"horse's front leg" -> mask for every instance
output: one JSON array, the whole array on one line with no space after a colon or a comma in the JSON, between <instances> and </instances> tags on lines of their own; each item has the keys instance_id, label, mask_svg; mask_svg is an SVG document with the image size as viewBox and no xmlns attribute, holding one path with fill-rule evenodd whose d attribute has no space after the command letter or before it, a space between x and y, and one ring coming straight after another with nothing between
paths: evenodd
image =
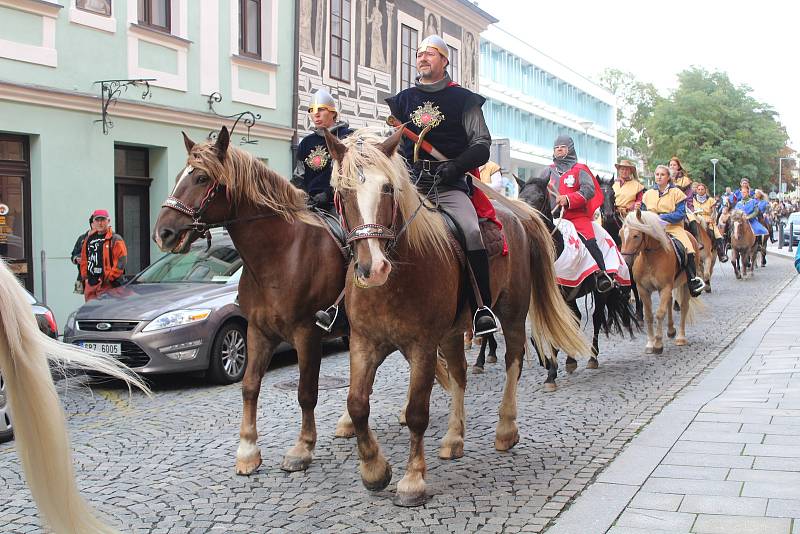
<instances>
[{"instance_id":1,"label":"horse's front leg","mask_svg":"<svg viewBox=\"0 0 800 534\"><path fill-rule=\"evenodd\" d=\"M595 308L592 314L593 323L592 354L587 364L587 369L596 369L600 366L597 358L599 354L599 337L603 322L606 317L606 302L609 297L605 296L601 299L595 298Z\"/></svg>"},{"instance_id":2,"label":"horse's front leg","mask_svg":"<svg viewBox=\"0 0 800 534\"><path fill-rule=\"evenodd\" d=\"M267 338L255 324L251 324L247 331L247 365L242 382L243 416L240 428L240 441L236 454L236 475L251 475L261 465L262 461L260 450L257 444L258 433L257 426L258 399L261 388L261 382L278 342Z\"/></svg>"},{"instance_id":3,"label":"horse's front leg","mask_svg":"<svg viewBox=\"0 0 800 534\"><path fill-rule=\"evenodd\" d=\"M499 411L499 419L496 431L495 448L500 451L505 451L510 449L519 442L519 433L516 421L517 417L517 387L521 374L526 340L525 335L525 323L524 318L520 321L508 321L508 328L504 325L504 331L506 343L505 361L506 367L506 380L503 397Z\"/></svg>"},{"instance_id":4,"label":"horse's front leg","mask_svg":"<svg viewBox=\"0 0 800 534\"><path fill-rule=\"evenodd\" d=\"M293 472L307 469L312 460L317 437L315 422L315 409L318 398L318 388L321 357L321 338L314 325L314 331L304 331L295 337L294 343L298 356L299 375L298 388L298 400L302 413L301 431L294 446L285 453L281 466L284 471Z\"/></svg>"},{"instance_id":5,"label":"horse's front leg","mask_svg":"<svg viewBox=\"0 0 800 534\"><path fill-rule=\"evenodd\" d=\"M565 368L568 373L573 373L577 368L577 362L572 355L568 354L566 358L565 364ZM576 317L579 323L583 319L576 301L573 300L568 302L568 306Z\"/></svg>"},{"instance_id":6,"label":"horse's front leg","mask_svg":"<svg viewBox=\"0 0 800 534\"><path fill-rule=\"evenodd\" d=\"M347 407L355 429L359 456L360 460L359 469L364 486L371 491L379 491L385 489L391 481L393 471L384 456L374 434L369 427L370 397L377 368L386 356L385 352L378 354L377 348L360 335L354 334L351 337L350 356L350 386L347 403Z\"/></svg>"},{"instance_id":7,"label":"horse's front leg","mask_svg":"<svg viewBox=\"0 0 800 534\"><path fill-rule=\"evenodd\" d=\"M652 300L652 293L648 290L644 290L639 294L641 294L643 306L643 314L647 330L647 338L648 338L645 350L645 353L650 354L654 352L654 346L655 340L653 320Z\"/></svg>"},{"instance_id":8,"label":"horse's front leg","mask_svg":"<svg viewBox=\"0 0 800 534\"><path fill-rule=\"evenodd\" d=\"M659 306L656 315L655 335L653 347L653 351L655 354L659 354L663 353L663 343L664 321L665 317L670 311L672 303L672 284L660 289L659 294Z\"/></svg>"},{"instance_id":9,"label":"horse's front leg","mask_svg":"<svg viewBox=\"0 0 800 534\"><path fill-rule=\"evenodd\" d=\"M466 386L466 361L464 352L458 341L458 336L454 336L449 339L445 339L440 348L446 362L450 380L449 389L451 405L447 433L442 441L439 453L439 457L443 459L452 459L461 458L464 453L465 420L464 399L464 394Z\"/></svg>"},{"instance_id":10,"label":"horse's front leg","mask_svg":"<svg viewBox=\"0 0 800 534\"><path fill-rule=\"evenodd\" d=\"M426 466L424 448L424 435L429 423L430 396L434 380L437 352L435 347L415 347L409 350L409 359L411 367L406 418L410 436L409 456L405 475L397 485L397 493L393 502L398 506L409 507L421 506L426 500ZM452 394L454 400L458 395L458 387L454 387ZM464 384L466 379L465 363L458 367L464 366L463 374ZM457 371L456 376L461 374Z\"/></svg>"}]
</instances>

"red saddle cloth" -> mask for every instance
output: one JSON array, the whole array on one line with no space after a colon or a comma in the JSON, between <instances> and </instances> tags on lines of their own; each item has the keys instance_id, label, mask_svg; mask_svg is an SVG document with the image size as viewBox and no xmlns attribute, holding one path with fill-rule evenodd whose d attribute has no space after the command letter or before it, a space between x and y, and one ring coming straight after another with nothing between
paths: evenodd
<instances>
[{"instance_id":1,"label":"red saddle cloth","mask_svg":"<svg viewBox=\"0 0 800 534\"><path fill-rule=\"evenodd\" d=\"M478 188L474 188L471 200L474 207L479 218L486 219L497 226L502 238L502 255L506 256L509 252L506 238L504 232L502 232L503 225L497 218L495 208L485 193ZM474 178L479 180L477 169L470 171ZM489 244L485 243L489 251ZM486 231L482 227L482 232Z\"/></svg>"}]
</instances>

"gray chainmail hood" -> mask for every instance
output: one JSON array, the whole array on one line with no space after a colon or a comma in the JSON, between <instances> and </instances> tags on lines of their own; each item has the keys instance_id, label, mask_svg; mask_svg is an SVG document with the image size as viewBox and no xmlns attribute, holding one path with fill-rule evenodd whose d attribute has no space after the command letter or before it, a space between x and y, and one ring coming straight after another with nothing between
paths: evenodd
<instances>
[{"instance_id":1,"label":"gray chainmail hood","mask_svg":"<svg viewBox=\"0 0 800 534\"><path fill-rule=\"evenodd\" d=\"M567 171L575 165L578 161L574 146L574 142L572 138L566 135L559 135L554 143L554 147L562 145L566 145L568 148L568 153L562 158L553 157L553 161L557 169L562 173Z\"/></svg>"}]
</instances>

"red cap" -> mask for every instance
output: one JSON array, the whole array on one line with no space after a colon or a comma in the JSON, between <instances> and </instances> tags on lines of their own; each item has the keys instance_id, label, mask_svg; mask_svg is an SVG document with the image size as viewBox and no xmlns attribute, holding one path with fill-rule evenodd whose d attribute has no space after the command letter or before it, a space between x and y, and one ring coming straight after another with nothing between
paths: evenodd
<instances>
[{"instance_id":1,"label":"red cap","mask_svg":"<svg viewBox=\"0 0 800 534\"><path fill-rule=\"evenodd\" d=\"M106 219L110 219L110 216L108 211L103 209L96 209L92 214L92 218L99 217L105 217Z\"/></svg>"}]
</instances>

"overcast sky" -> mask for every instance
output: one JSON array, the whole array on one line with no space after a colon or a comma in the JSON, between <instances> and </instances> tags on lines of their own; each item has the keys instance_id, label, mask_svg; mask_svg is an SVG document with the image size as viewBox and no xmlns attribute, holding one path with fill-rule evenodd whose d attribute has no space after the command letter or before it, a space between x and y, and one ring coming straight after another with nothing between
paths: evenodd
<instances>
[{"instance_id":1,"label":"overcast sky","mask_svg":"<svg viewBox=\"0 0 800 534\"><path fill-rule=\"evenodd\" d=\"M753 89L752 96L772 106L787 129L794 149L800 150L800 5L797 0L760 0L756 2L709 0L674 0L667 2L640 0L588 1L478 0L480 7L499 19L501 27L578 72L594 80L607 66L634 73L639 80L653 83L666 95L677 86L676 73L692 65L726 72L735 85L746 84Z\"/></svg>"}]
</instances>

